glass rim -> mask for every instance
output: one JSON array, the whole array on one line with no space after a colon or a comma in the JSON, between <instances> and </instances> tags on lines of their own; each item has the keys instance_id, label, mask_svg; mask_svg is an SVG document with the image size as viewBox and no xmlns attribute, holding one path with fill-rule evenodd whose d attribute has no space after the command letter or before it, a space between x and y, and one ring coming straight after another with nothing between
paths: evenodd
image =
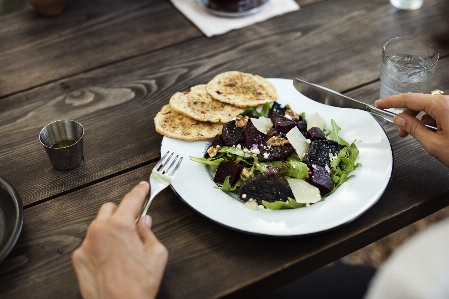
<instances>
[{"instance_id":1,"label":"glass rim","mask_svg":"<svg viewBox=\"0 0 449 299\"><path fill-rule=\"evenodd\" d=\"M390 39L386 42L384 44L382 47L383 56L384 56L394 65L402 68L417 69L425 68L426 69L431 68L435 66L439 60L440 55L439 54L438 50L431 44L417 37L413 36L398 36ZM387 54L386 50L386 46L391 42L400 39L406 39L419 41L419 42L428 46L432 49L436 55L436 58L434 62L421 67L422 66L407 66L401 65L392 60L390 56Z\"/></svg>"}]
</instances>

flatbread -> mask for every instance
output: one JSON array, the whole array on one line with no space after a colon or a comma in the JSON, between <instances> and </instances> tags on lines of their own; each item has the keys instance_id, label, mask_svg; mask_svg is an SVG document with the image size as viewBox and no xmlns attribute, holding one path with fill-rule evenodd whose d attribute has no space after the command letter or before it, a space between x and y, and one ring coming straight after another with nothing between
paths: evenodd
<instances>
[{"instance_id":1,"label":"flatbread","mask_svg":"<svg viewBox=\"0 0 449 299\"><path fill-rule=\"evenodd\" d=\"M172 110L200 121L219 123L226 123L230 121L235 117L244 111L244 109L214 99L206 92L206 85L198 85L191 88L190 92L178 92L172 96L169 103Z\"/></svg>"},{"instance_id":2,"label":"flatbread","mask_svg":"<svg viewBox=\"0 0 449 299\"><path fill-rule=\"evenodd\" d=\"M188 141L193 141L213 138L222 133L223 124L219 123L201 122L174 111L170 107L170 105L165 105L157 115L154 120L155 122L156 131L165 136Z\"/></svg>"},{"instance_id":3,"label":"flatbread","mask_svg":"<svg viewBox=\"0 0 449 299\"><path fill-rule=\"evenodd\" d=\"M230 71L219 74L206 84L206 90L214 99L240 107L253 107L265 104L267 102L273 102L278 99L278 95L276 89L273 84L266 79L260 76L236 71Z\"/></svg>"}]
</instances>

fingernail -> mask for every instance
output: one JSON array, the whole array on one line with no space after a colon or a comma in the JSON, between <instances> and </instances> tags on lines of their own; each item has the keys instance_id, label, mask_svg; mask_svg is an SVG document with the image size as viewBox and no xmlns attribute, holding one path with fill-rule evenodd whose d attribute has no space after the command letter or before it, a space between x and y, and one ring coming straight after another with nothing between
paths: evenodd
<instances>
[{"instance_id":1,"label":"fingernail","mask_svg":"<svg viewBox=\"0 0 449 299\"><path fill-rule=\"evenodd\" d=\"M406 127L405 126L405 120L404 118L397 115L393 118L393 122L398 126L402 128Z\"/></svg>"},{"instance_id":2,"label":"fingernail","mask_svg":"<svg viewBox=\"0 0 449 299\"><path fill-rule=\"evenodd\" d=\"M147 215L143 216L145 217L145 223L147 227L151 229L152 224L152 220L151 216Z\"/></svg>"},{"instance_id":3,"label":"fingernail","mask_svg":"<svg viewBox=\"0 0 449 299\"><path fill-rule=\"evenodd\" d=\"M139 184L139 185L148 183L145 181L141 181Z\"/></svg>"}]
</instances>

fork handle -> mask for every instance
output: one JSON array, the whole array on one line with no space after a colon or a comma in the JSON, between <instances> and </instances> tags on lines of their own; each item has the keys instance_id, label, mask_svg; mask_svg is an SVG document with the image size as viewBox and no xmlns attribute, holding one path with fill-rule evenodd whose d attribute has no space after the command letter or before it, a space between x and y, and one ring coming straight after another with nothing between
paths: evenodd
<instances>
[{"instance_id":1,"label":"fork handle","mask_svg":"<svg viewBox=\"0 0 449 299\"><path fill-rule=\"evenodd\" d=\"M150 192L150 194L146 200L144 204L144 207L140 215L139 214L135 222L136 224L140 219L141 217L146 215L150 206L154 199L156 194L155 194L152 192Z\"/></svg>"}]
</instances>

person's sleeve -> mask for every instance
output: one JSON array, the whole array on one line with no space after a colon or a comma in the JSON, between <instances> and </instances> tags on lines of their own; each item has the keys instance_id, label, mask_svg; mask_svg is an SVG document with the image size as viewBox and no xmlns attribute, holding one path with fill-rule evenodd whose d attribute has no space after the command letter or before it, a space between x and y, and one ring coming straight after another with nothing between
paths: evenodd
<instances>
[{"instance_id":1,"label":"person's sleeve","mask_svg":"<svg viewBox=\"0 0 449 299\"><path fill-rule=\"evenodd\" d=\"M394 252L392 256L387 261L379 270L371 283L367 294L366 299L394 299L398 298L405 299L444 299L449 298L449 221L445 220L428 228L418 234Z\"/></svg>"}]
</instances>

